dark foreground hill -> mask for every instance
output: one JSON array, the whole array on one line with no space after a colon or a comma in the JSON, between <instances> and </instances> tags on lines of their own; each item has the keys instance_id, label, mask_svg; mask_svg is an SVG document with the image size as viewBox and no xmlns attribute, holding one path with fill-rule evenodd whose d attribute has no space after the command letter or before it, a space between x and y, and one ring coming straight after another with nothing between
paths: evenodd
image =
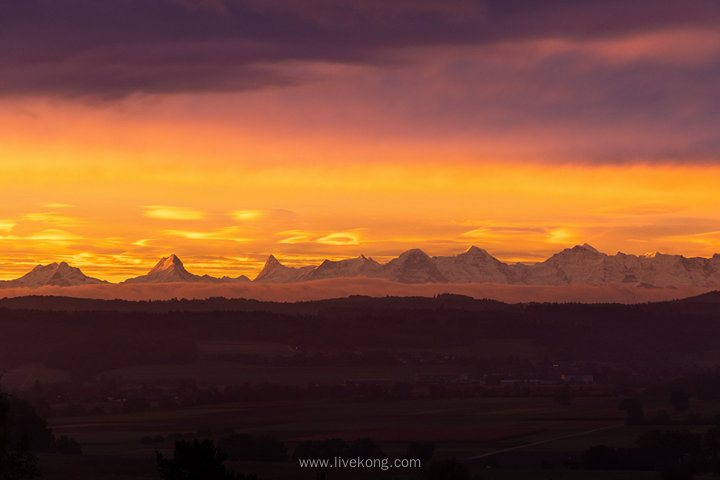
<instances>
[{"instance_id":1,"label":"dark foreground hill","mask_svg":"<svg viewBox=\"0 0 720 480\"><path fill-rule=\"evenodd\" d=\"M472 362L487 357L488 345L511 345L494 349L496 355L522 357L512 345L532 345L546 361L605 362L640 371L650 362L660 369L672 370L683 367L704 352L720 351L720 304L717 293L680 301L634 305L610 304L508 304L453 295L443 295L433 298L414 297L382 298L358 297L286 304L245 300L210 299L206 300L142 302L92 300L57 297L25 297L0 300L0 366L7 368L34 362L69 371L95 373L121 366L196 362L198 357L198 346L204 342L250 342L286 345L300 357L308 352L319 358L341 355L383 350L389 352L417 349L435 350L449 356L461 348Z\"/></svg>"}]
</instances>

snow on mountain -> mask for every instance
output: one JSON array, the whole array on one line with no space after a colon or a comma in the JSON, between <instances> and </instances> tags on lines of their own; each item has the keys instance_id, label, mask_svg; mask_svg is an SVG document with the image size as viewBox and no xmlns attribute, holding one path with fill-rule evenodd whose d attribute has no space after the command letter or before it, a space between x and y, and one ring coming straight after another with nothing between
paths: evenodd
<instances>
[{"instance_id":1,"label":"snow on mountain","mask_svg":"<svg viewBox=\"0 0 720 480\"><path fill-rule=\"evenodd\" d=\"M601 253L588 244L583 244L572 247L555 254L546 260L530 267L529 283L547 285L560 285L580 283L587 284L605 283L605 260L607 255Z\"/></svg>"},{"instance_id":2,"label":"snow on mountain","mask_svg":"<svg viewBox=\"0 0 720 480\"><path fill-rule=\"evenodd\" d=\"M0 287L10 288L15 287L38 288L44 286L67 286L108 283L98 279L86 276L79 268L73 267L64 262L59 263L55 262L47 265L38 265L22 277L13 280L0 282Z\"/></svg>"},{"instance_id":3,"label":"snow on mountain","mask_svg":"<svg viewBox=\"0 0 720 480\"><path fill-rule=\"evenodd\" d=\"M235 278L227 277L218 278L207 275L198 276L191 273L186 270L181 260L174 254L168 257L164 257L145 275L125 280L123 283L169 283L190 282L223 283L250 282L249 278L243 275Z\"/></svg>"},{"instance_id":4,"label":"snow on mountain","mask_svg":"<svg viewBox=\"0 0 720 480\"><path fill-rule=\"evenodd\" d=\"M237 277L233 277L225 276L219 278L206 275L202 275L199 280L200 282L215 283L240 283L251 282L250 278L245 275L241 275Z\"/></svg>"},{"instance_id":5,"label":"snow on mountain","mask_svg":"<svg viewBox=\"0 0 720 480\"><path fill-rule=\"evenodd\" d=\"M409 250L383 265L363 255L353 258L335 261L325 260L318 266L290 267L283 265L271 254L254 281L260 283L291 283L312 280L357 277L380 278L402 283L485 283L531 285L578 285L633 284L651 287L692 287L720 288L720 253L710 258L688 257L657 253L650 255L604 254L586 243L562 250L544 261L530 265L504 263L475 245L459 255L430 257L420 249ZM24 276L14 280L0 281L0 288L21 287L35 288L47 285L62 286L108 283L101 280L85 276L80 270L62 262L37 266ZM188 272L176 254L161 259L146 275L128 279L124 283L167 283L184 282L227 283L250 282L247 276L217 278L207 275L198 276Z\"/></svg>"},{"instance_id":6,"label":"snow on mountain","mask_svg":"<svg viewBox=\"0 0 720 480\"><path fill-rule=\"evenodd\" d=\"M173 254L168 257L163 257L147 274L125 280L123 283L165 283L188 282L195 282L199 281L201 277L190 273L185 268L181 260Z\"/></svg>"},{"instance_id":7,"label":"snow on mountain","mask_svg":"<svg viewBox=\"0 0 720 480\"><path fill-rule=\"evenodd\" d=\"M446 277L442 274L434 262L426 253L419 249L412 249L403 253L398 257L390 261L381 268L382 277L394 281L402 283L443 283L448 281Z\"/></svg>"},{"instance_id":8,"label":"snow on mountain","mask_svg":"<svg viewBox=\"0 0 720 480\"><path fill-rule=\"evenodd\" d=\"M481 282L498 283L514 283L512 280L517 276L508 265L498 260L486 251L475 246L473 246L465 252L456 256L441 256L433 257L432 260L440 273L447 281L455 283Z\"/></svg>"},{"instance_id":9,"label":"snow on mountain","mask_svg":"<svg viewBox=\"0 0 720 480\"><path fill-rule=\"evenodd\" d=\"M712 259L698 258L699 257L689 258L679 255L671 255L656 253L654 255L639 257L640 269L638 276L640 282L647 283L658 286L683 286L687 285L702 286L717 286L718 264L713 265Z\"/></svg>"},{"instance_id":10,"label":"snow on mountain","mask_svg":"<svg viewBox=\"0 0 720 480\"><path fill-rule=\"evenodd\" d=\"M337 261L325 260L316 268L308 274L307 279L312 280L330 278L357 277L377 277L381 276L381 265L374 260L368 258L361 254L359 257Z\"/></svg>"},{"instance_id":11,"label":"snow on mountain","mask_svg":"<svg viewBox=\"0 0 720 480\"><path fill-rule=\"evenodd\" d=\"M299 268L288 267L279 262L273 255L270 255L267 260L262 270L254 280L254 282L265 283L291 283L306 280L308 275L317 267L313 266L307 266Z\"/></svg>"},{"instance_id":12,"label":"snow on mountain","mask_svg":"<svg viewBox=\"0 0 720 480\"><path fill-rule=\"evenodd\" d=\"M335 261L326 260L318 267L289 268L281 264L271 255L264 268L255 281L273 283L286 283L327 278L356 277L360 276L385 279L403 283L484 283L538 285L561 285L641 284L647 286L665 287L680 286L720 287L720 255L716 254L711 258L688 258L677 255L655 254L651 256L639 256L620 253L610 255L600 252L589 244L583 244L562 250L544 261L532 265L516 264L507 264L497 259L484 250L474 246L465 252L455 256L437 256L431 258L420 249L412 249L385 264L380 264L363 256L345 260Z\"/></svg>"}]
</instances>

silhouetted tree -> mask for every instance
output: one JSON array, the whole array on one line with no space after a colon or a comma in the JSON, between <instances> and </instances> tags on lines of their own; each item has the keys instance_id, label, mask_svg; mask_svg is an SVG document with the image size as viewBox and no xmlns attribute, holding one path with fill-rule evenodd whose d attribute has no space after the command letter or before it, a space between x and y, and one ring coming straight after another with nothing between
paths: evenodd
<instances>
[{"instance_id":1,"label":"silhouetted tree","mask_svg":"<svg viewBox=\"0 0 720 480\"><path fill-rule=\"evenodd\" d=\"M211 440L195 440L191 442L185 441L179 441L175 443L175 448L172 459L168 459L158 452L156 454L158 468L164 480L259 480L255 474L247 475L229 472L224 465L227 456L219 452Z\"/></svg>"},{"instance_id":2,"label":"silhouetted tree","mask_svg":"<svg viewBox=\"0 0 720 480\"><path fill-rule=\"evenodd\" d=\"M431 459L433 455L435 448L435 444L431 442L417 441L409 444L407 449L406 458L415 458L420 460L423 466L427 464Z\"/></svg>"},{"instance_id":3,"label":"silhouetted tree","mask_svg":"<svg viewBox=\"0 0 720 480\"><path fill-rule=\"evenodd\" d=\"M30 453L28 435L23 435L18 439L11 420L10 409L11 401L4 392L0 389L0 480L24 480L36 478L40 476L40 472L37 466L37 459Z\"/></svg>"},{"instance_id":4,"label":"silhouetted tree","mask_svg":"<svg viewBox=\"0 0 720 480\"><path fill-rule=\"evenodd\" d=\"M358 438L350 444L350 457L359 457L365 459L376 459L385 458L385 455L377 443L373 440L369 438Z\"/></svg>"},{"instance_id":5,"label":"silhouetted tree","mask_svg":"<svg viewBox=\"0 0 720 480\"><path fill-rule=\"evenodd\" d=\"M38 452L45 452L51 449L54 439L52 430L48 428L46 420L39 416L32 405L28 401L12 397L8 399L8 412L13 434L18 439L26 435L30 450Z\"/></svg>"}]
</instances>

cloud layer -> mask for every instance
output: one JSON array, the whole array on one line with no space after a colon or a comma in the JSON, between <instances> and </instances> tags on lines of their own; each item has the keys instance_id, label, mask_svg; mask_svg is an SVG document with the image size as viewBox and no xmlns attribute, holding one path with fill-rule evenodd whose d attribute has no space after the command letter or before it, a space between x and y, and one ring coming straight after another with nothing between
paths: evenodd
<instances>
[{"instance_id":1,"label":"cloud layer","mask_svg":"<svg viewBox=\"0 0 720 480\"><path fill-rule=\"evenodd\" d=\"M149 300L164 300L176 298L199 299L222 296L228 298L249 298L267 301L290 302L345 297L351 295L365 295L378 297L391 296L433 296L445 293L461 294L478 298L491 298L509 303L530 302L636 303L677 299L697 295L708 290L697 287L663 288L645 288L634 286L618 285L526 286L487 284L430 284L416 285L402 284L380 279L351 278L323 280L291 284L245 284L215 285L211 284L95 285L64 287L43 287L36 289L16 288L2 290L2 296L9 297L32 295L52 295L104 299Z\"/></svg>"},{"instance_id":2,"label":"cloud layer","mask_svg":"<svg viewBox=\"0 0 720 480\"><path fill-rule=\"evenodd\" d=\"M593 0L574 1L548 0L540 4L526 0L450 0L444 1L316 0L301 2L283 0L118 0L109 2L97 0L1 0L0 5L0 63L3 67L0 94L92 95L113 98L136 92L173 93L192 91L230 91L289 85L298 80L279 66L286 61L318 61L336 63L388 64L409 61L403 51L414 48L477 46L551 38L582 40L641 34L661 29L712 27L720 14L720 5L708 0L662 1L641 0L600 2Z\"/></svg>"}]
</instances>

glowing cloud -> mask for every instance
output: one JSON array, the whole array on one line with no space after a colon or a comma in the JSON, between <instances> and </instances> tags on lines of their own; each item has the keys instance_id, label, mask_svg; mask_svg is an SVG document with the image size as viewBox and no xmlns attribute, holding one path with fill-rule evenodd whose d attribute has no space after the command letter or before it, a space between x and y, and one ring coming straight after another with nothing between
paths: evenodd
<instances>
[{"instance_id":1,"label":"glowing cloud","mask_svg":"<svg viewBox=\"0 0 720 480\"><path fill-rule=\"evenodd\" d=\"M164 230L162 233L166 235L181 237L196 240L223 240L237 242L247 242L251 239L237 237L239 230L235 227L227 227L212 231L200 231L178 230Z\"/></svg>"},{"instance_id":2,"label":"glowing cloud","mask_svg":"<svg viewBox=\"0 0 720 480\"><path fill-rule=\"evenodd\" d=\"M15 221L9 220L0 220L0 231L9 231L13 229L16 225Z\"/></svg>"},{"instance_id":3,"label":"glowing cloud","mask_svg":"<svg viewBox=\"0 0 720 480\"><path fill-rule=\"evenodd\" d=\"M154 205L145 207L145 215L151 218L167 219L172 220L200 220L205 218L205 213L200 211L182 207L170 206L162 206Z\"/></svg>"},{"instance_id":4,"label":"glowing cloud","mask_svg":"<svg viewBox=\"0 0 720 480\"><path fill-rule=\"evenodd\" d=\"M242 210L238 211L231 212L235 219L244 221L247 220L252 220L263 216L263 212L255 210Z\"/></svg>"},{"instance_id":5,"label":"glowing cloud","mask_svg":"<svg viewBox=\"0 0 720 480\"><path fill-rule=\"evenodd\" d=\"M48 208L69 208L73 206L73 205L68 204L64 203L48 203L44 205L44 206Z\"/></svg>"},{"instance_id":6,"label":"glowing cloud","mask_svg":"<svg viewBox=\"0 0 720 480\"><path fill-rule=\"evenodd\" d=\"M359 237L356 233L338 232L323 237L318 239L317 242L322 244L333 245L358 245L360 242Z\"/></svg>"},{"instance_id":7,"label":"glowing cloud","mask_svg":"<svg viewBox=\"0 0 720 480\"><path fill-rule=\"evenodd\" d=\"M145 273L160 257L174 251L190 264L212 264L207 273L255 276L270 252L297 265L364 254L385 260L411 247L440 255L458 254L473 243L505 261L543 260L560 248L587 241L600 250L633 253L652 251L708 256L718 251L720 151L716 126L720 122L718 1L688 0L681 2L546 2L540 10L534 3L462 0L297 2L257 0L146 0L129 10L120 2L63 1L1 2L0 28L12 24L0 45L0 190L3 194L0 228L0 277L18 276L32 263L76 255L96 255L94 277L120 279ZM275 34L268 36L241 4L254 11ZM229 255L252 260L228 263Z\"/></svg>"},{"instance_id":8,"label":"glowing cloud","mask_svg":"<svg viewBox=\"0 0 720 480\"><path fill-rule=\"evenodd\" d=\"M61 226L63 227L76 225L78 223L78 219L68 216L60 215L54 212L41 212L39 213L34 213L26 214L23 218L30 221L48 223L57 226Z\"/></svg>"},{"instance_id":9,"label":"glowing cloud","mask_svg":"<svg viewBox=\"0 0 720 480\"><path fill-rule=\"evenodd\" d=\"M562 228L556 228L549 231L548 242L552 243L561 244L570 244L577 241L574 233L568 229Z\"/></svg>"},{"instance_id":10,"label":"glowing cloud","mask_svg":"<svg viewBox=\"0 0 720 480\"><path fill-rule=\"evenodd\" d=\"M66 231L57 229L47 229L24 237L25 240L41 241L58 242L68 242L77 240L82 238L82 237Z\"/></svg>"},{"instance_id":11,"label":"glowing cloud","mask_svg":"<svg viewBox=\"0 0 720 480\"><path fill-rule=\"evenodd\" d=\"M290 237L280 240L278 243L290 244L303 243L310 241L310 237L303 235L298 235Z\"/></svg>"}]
</instances>

